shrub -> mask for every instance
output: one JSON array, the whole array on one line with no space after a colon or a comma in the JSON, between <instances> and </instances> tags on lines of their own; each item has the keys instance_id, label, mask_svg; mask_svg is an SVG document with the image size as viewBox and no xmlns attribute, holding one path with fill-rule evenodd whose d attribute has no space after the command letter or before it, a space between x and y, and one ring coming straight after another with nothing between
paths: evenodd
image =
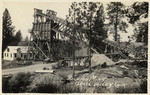
<instances>
[{"instance_id":1,"label":"shrub","mask_svg":"<svg viewBox=\"0 0 150 95\"><path fill-rule=\"evenodd\" d=\"M147 80L143 80L140 85L141 91L143 93L147 93Z\"/></svg>"},{"instance_id":2,"label":"shrub","mask_svg":"<svg viewBox=\"0 0 150 95\"><path fill-rule=\"evenodd\" d=\"M21 72L22 73L18 73L14 75L13 76L9 81L8 84L9 84L9 88L10 92L17 93L22 92L26 92L27 87L26 89L26 87L31 83L30 76L31 78L32 74L28 72L29 73L25 73Z\"/></svg>"},{"instance_id":3,"label":"shrub","mask_svg":"<svg viewBox=\"0 0 150 95\"><path fill-rule=\"evenodd\" d=\"M124 76L128 76L128 71L127 70L123 70L123 74Z\"/></svg>"},{"instance_id":4,"label":"shrub","mask_svg":"<svg viewBox=\"0 0 150 95\"><path fill-rule=\"evenodd\" d=\"M84 93L85 91L85 89L81 89L80 87L75 86L72 84L66 84L65 86L61 85L59 88L58 92L61 93Z\"/></svg>"},{"instance_id":5,"label":"shrub","mask_svg":"<svg viewBox=\"0 0 150 95\"><path fill-rule=\"evenodd\" d=\"M33 92L36 93L34 92L39 93L54 93L58 92L58 87L56 85L52 84L36 84L38 85L29 92Z\"/></svg>"},{"instance_id":6,"label":"shrub","mask_svg":"<svg viewBox=\"0 0 150 95\"><path fill-rule=\"evenodd\" d=\"M32 61L24 61L24 63L22 64L27 65L32 65Z\"/></svg>"},{"instance_id":7,"label":"shrub","mask_svg":"<svg viewBox=\"0 0 150 95\"><path fill-rule=\"evenodd\" d=\"M29 89L28 87L29 91L27 92L42 93L77 93L82 92L84 91L78 88L80 87L76 87L72 84L68 82L66 84L66 79L65 77L61 77L57 75L49 74L39 74L35 76L34 77L34 78L31 84L30 85Z\"/></svg>"},{"instance_id":8,"label":"shrub","mask_svg":"<svg viewBox=\"0 0 150 95\"><path fill-rule=\"evenodd\" d=\"M4 92L9 93L28 93L26 92L31 93L80 93L85 92L85 90L78 88L80 87L75 86L71 83L64 83L67 81L61 81L65 79L57 75L49 74L34 74L27 72L29 73L19 73L12 76L8 82L7 83L7 80L2 80L6 83L4 84L3 87L5 86L6 87L10 89L4 89L3 93ZM8 83L8 85L6 85L5 84L7 84Z\"/></svg>"},{"instance_id":9,"label":"shrub","mask_svg":"<svg viewBox=\"0 0 150 95\"><path fill-rule=\"evenodd\" d=\"M32 89L31 93L32 92L37 93L82 93L86 91L80 89L79 87L75 87L74 85L67 84L63 85L65 84L56 85L58 84L47 83L49 84L38 84L36 88Z\"/></svg>"},{"instance_id":10,"label":"shrub","mask_svg":"<svg viewBox=\"0 0 150 95\"><path fill-rule=\"evenodd\" d=\"M147 64L148 66L147 61L135 61L131 63L133 64L131 65L135 65L139 67L146 67L147 69Z\"/></svg>"},{"instance_id":11,"label":"shrub","mask_svg":"<svg viewBox=\"0 0 150 95\"><path fill-rule=\"evenodd\" d=\"M5 93L9 93L10 91L9 92L9 87L8 82L11 77L6 77L2 76L2 92Z\"/></svg>"}]
</instances>

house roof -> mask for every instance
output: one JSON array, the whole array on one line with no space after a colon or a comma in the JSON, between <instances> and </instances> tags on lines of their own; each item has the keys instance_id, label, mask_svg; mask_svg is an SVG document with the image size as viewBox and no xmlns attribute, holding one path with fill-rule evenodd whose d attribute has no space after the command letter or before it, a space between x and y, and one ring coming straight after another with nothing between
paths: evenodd
<instances>
[{"instance_id":1,"label":"house roof","mask_svg":"<svg viewBox=\"0 0 150 95\"><path fill-rule=\"evenodd\" d=\"M20 48L21 49L21 53L27 53L28 49L28 46L7 46L6 50L5 50L6 52L9 47L9 51L13 53L17 53L17 49Z\"/></svg>"}]
</instances>

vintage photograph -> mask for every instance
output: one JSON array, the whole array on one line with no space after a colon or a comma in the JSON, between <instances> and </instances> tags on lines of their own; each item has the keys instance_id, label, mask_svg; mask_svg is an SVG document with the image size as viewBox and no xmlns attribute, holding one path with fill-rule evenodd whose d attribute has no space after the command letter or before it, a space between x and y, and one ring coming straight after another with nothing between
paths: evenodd
<instances>
[{"instance_id":1,"label":"vintage photograph","mask_svg":"<svg viewBox=\"0 0 150 95\"><path fill-rule=\"evenodd\" d=\"M126 1L122 2L85 2L19 2L8 2L3 2L2 17L2 56L1 60L2 82L2 93L74 93L127 93L131 94L135 93L146 94L148 93L148 20L149 2Z\"/></svg>"}]
</instances>

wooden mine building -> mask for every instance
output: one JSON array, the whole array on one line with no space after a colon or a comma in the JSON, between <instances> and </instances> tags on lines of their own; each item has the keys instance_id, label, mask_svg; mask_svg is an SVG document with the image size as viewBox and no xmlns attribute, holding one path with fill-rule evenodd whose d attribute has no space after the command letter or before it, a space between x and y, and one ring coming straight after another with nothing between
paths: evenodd
<instances>
[{"instance_id":1,"label":"wooden mine building","mask_svg":"<svg viewBox=\"0 0 150 95\"><path fill-rule=\"evenodd\" d=\"M42 10L38 9L34 9L34 18L33 27L30 33L31 33L30 43L29 45L33 46L33 49L29 51L33 51L34 55L35 58L40 59L50 58L52 57L51 52L51 47L53 39L66 40L70 38L81 40L78 34L74 33L74 35L70 32L73 31L73 26L69 25L68 25L66 21L62 19L57 17L57 13L56 12L52 10L48 10L44 13ZM87 54L88 50L85 50L87 47L86 48L82 46L83 44L81 46L81 48L85 49L83 50L79 50L74 53L78 56L87 56ZM80 51L80 53L77 52Z\"/></svg>"}]
</instances>

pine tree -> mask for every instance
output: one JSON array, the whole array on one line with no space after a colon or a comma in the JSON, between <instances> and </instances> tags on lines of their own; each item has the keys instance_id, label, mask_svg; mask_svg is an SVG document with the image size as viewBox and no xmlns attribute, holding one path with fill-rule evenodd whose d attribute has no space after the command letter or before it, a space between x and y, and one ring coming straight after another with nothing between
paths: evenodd
<instances>
[{"instance_id":1,"label":"pine tree","mask_svg":"<svg viewBox=\"0 0 150 95\"><path fill-rule=\"evenodd\" d=\"M73 29L76 29L72 32L75 32L79 34L82 39L83 40L88 39L86 40L90 40L91 46L98 47L101 45L99 44L103 42L101 41L107 37L107 33L104 29L104 8L102 3L98 2L74 2L69 9L69 15L67 17L67 21L72 24L75 28Z\"/></svg>"},{"instance_id":2,"label":"pine tree","mask_svg":"<svg viewBox=\"0 0 150 95\"><path fill-rule=\"evenodd\" d=\"M98 50L97 51L102 53L103 50L104 52L105 45L102 41L107 37L107 32L104 27L105 27L104 20L105 22L104 13L104 9L102 5L101 5L96 13L95 20L94 19L93 33L91 38L93 38L91 40L93 44L94 42L94 48Z\"/></svg>"},{"instance_id":3,"label":"pine tree","mask_svg":"<svg viewBox=\"0 0 150 95\"><path fill-rule=\"evenodd\" d=\"M69 15L67 17L67 21L71 23L74 27L72 32L74 33L71 33L75 36L79 35L79 38L83 40L84 42L86 39L86 43L88 44L89 51L88 49L89 53L88 51L89 59L89 72L91 72L91 48L92 46L97 47L99 47L100 44L97 42L103 42L100 39L100 38L103 39L105 38L104 28L103 25L104 25L103 20L104 20L103 7L102 3L98 2L74 2L73 4L72 2L71 8L69 10ZM81 43L80 41L79 43ZM100 26L97 26L98 25Z\"/></svg>"},{"instance_id":4,"label":"pine tree","mask_svg":"<svg viewBox=\"0 0 150 95\"><path fill-rule=\"evenodd\" d=\"M22 39L22 35L20 30L18 30L18 32L12 37L12 41L8 44L11 46L17 46L20 41L21 43Z\"/></svg>"},{"instance_id":5,"label":"pine tree","mask_svg":"<svg viewBox=\"0 0 150 95\"><path fill-rule=\"evenodd\" d=\"M20 42L22 40L22 36L21 31L20 29L16 34L15 36L15 40L16 42Z\"/></svg>"},{"instance_id":6,"label":"pine tree","mask_svg":"<svg viewBox=\"0 0 150 95\"><path fill-rule=\"evenodd\" d=\"M135 34L132 36L136 37L136 41L139 42L145 42L143 43L148 44L148 5L149 6L148 2L136 2L128 8L128 12L127 17L129 17L129 23L133 24L135 27ZM147 19L144 23L141 19L144 19L142 18Z\"/></svg>"},{"instance_id":7,"label":"pine tree","mask_svg":"<svg viewBox=\"0 0 150 95\"><path fill-rule=\"evenodd\" d=\"M20 41L18 44L18 46L28 46L28 45L30 42L28 36L26 36L24 40Z\"/></svg>"},{"instance_id":8,"label":"pine tree","mask_svg":"<svg viewBox=\"0 0 150 95\"><path fill-rule=\"evenodd\" d=\"M128 27L127 23L126 23L121 19L124 18L125 14L126 14L125 7L121 2L112 2L108 4L107 8L107 12L109 21L109 25L114 27L112 31L114 31L114 37L115 41L119 41L119 34L118 33L120 30L123 31L127 32L126 29Z\"/></svg>"},{"instance_id":9,"label":"pine tree","mask_svg":"<svg viewBox=\"0 0 150 95\"><path fill-rule=\"evenodd\" d=\"M12 27L12 22L11 17L9 13L8 9L5 9L4 13L3 14L3 31L2 29L3 33L3 41L2 46L2 50L3 52L6 48L13 40L12 40L14 36L14 30L15 32L14 27L13 25Z\"/></svg>"}]
</instances>

